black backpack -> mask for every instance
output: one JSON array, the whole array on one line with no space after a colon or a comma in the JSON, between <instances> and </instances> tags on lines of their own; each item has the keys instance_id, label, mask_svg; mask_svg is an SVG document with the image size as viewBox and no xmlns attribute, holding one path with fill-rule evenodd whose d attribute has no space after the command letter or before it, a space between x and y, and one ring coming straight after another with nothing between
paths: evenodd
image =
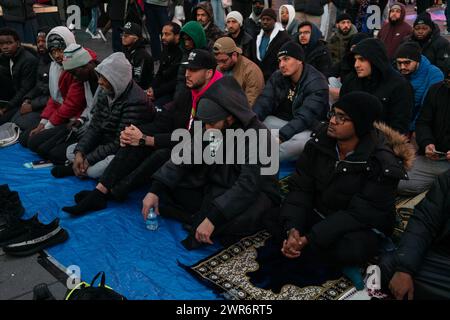
<instances>
[{"instance_id":1,"label":"black backpack","mask_svg":"<svg viewBox=\"0 0 450 320\"><path fill-rule=\"evenodd\" d=\"M128 300L124 296L116 292L111 288L105 285L105 273L102 271L95 276L90 284L82 282L78 285L72 290L67 293L65 300ZM101 280L99 286L95 287L94 285L96 281L101 274Z\"/></svg>"}]
</instances>

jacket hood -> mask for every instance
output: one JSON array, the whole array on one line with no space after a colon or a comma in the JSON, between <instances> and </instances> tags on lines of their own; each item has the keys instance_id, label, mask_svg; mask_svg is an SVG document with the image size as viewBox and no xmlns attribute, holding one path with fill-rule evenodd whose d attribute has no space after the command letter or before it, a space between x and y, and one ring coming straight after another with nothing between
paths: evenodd
<instances>
[{"instance_id":1,"label":"jacket hood","mask_svg":"<svg viewBox=\"0 0 450 320\"><path fill-rule=\"evenodd\" d=\"M246 95L237 81L233 77L227 76L218 80L211 85L200 100L206 98L215 102L230 113L241 122L246 129L257 116L251 109L248 103ZM223 99L224 92L228 98Z\"/></svg>"},{"instance_id":2,"label":"jacket hood","mask_svg":"<svg viewBox=\"0 0 450 320\"><path fill-rule=\"evenodd\" d=\"M192 11L193 13L194 18L196 15L196 13L198 9L203 9L208 15L210 19L210 23L214 24L214 18L213 9L210 3L211 2L203 1L205 2L200 2L197 6L196 5Z\"/></svg>"},{"instance_id":3,"label":"jacket hood","mask_svg":"<svg viewBox=\"0 0 450 320\"><path fill-rule=\"evenodd\" d=\"M391 148L395 156L402 160L404 169L408 171L412 168L416 156L416 152L414 148L411 143L409 143L406 137L382 122L375 122L373 126L381 132L382 132L386 140L386 144Z\"/></svg>"},{"instance_id":4,"label":"jacket hood","mask_svg":"<svg viewBox=\"0 0 450 320\"><path fill-rule=\"evenodd\" d=\"M378 39L370 38L361 41L350 51L354 54L358 54L367 59L371 64L372 68L375 68L382 76L384 78L387 76L391 68L385 47L383 43Z\"/></svg>"},{"instance_id":5,"label":"jacket hood","mask_svg":"<svg viewBox=\"0 0 450 320\"><path fill-rule=\"evenodd\" d=\"M53 34L59 35L64 40L67 48L70 44L75 44L76 42L74 34L66 27L62 26L59 26L54 28L47 34L46 38L46 42L48 41L49 37ZM49 51L50 58L51 56L52 61L54 61L53 57L51 55Z\"/></svg>"},{"instance_id":6,"label":"jacket hood","mask_svg":"<svg viewBox=\"0 0 450 320\"><path fill-rule=\"evenodd\" d=\"M276 22L273 30L270 36L269 43L269 47L270 45L270 44L273 40L278 34L279 32L284 31L284 29L281 24L282 23ZM259 48L264 34L264 30L262 28L260 32L258 35L256 40L256 44L257 50L256 49L257 58L260 62L261 61Z\"/></svg>"},{"instance_id":7,"label":"jacket hood","mask_svg":"<svg viewBox=\"0 0 450 320\"><path fill-rule=\"evenodd\" d=\"M291 5L281 5L279 9L279 20L281 24L281 12L283 7L284 7L288 10L289 18L288 23L285 29L288 30L294 20L296 15L295 8Z\"/></svg>"},{"instance_id":8,"label":"jacket hood","mask_svg":"<svg viewBox=\"0 0 450 320\"><path fill-rule=\"evenodd\" d=\"M309 43L306 45L301 45L299 41L299 36L297 31L297 33L296 39L297 37L297 42L302 46L305 51L305 54L308 55L316 46L319 40L321 39L322 35L321 31L320 30L315 24L311 23L312 31L311 30L311 35Z\"/></svg>"},{"instance_id":9,"label":"jacket hood","mask_svg":"<svg viewBox=\"0 0 450 320\"><path fill-rule=\"evenodd\" d=\"M400 6L401 8L401 13L400 20L395 24L398 24L402 22L404 22L406 14L406 9L405 5L399 2L396 2L392 4L389 9L389 15L393 6Z\"/></svg>"},{"instance_id":10,"label":"jacket hood","mask_svg":"<svg viewBox=\"0 0 450 320\"><path fill-rule=\"evenodd\" d=\"M113 88L114 90L114 97L112 101L113 102L124 93L128 86L132 80L132 67L131 65L122 52L118 52L112 54L100 63L95 69L99 73L106 78Z\"/></svg>"},{"instance_id":11,"label":"jacket hood","mask_svg":"<svg viewBox=\"0 0 450 320\"><path fill-rule=\"evenodd\" d=\"M186 23L181 30L180 34L184 33L188 35L189 37L193 39L195 46L196 50L197 49L205 48L207 44L206 35L204 30L200 23L199 23L195 21L191 21L187 23ZM180 44L183 49L185 49L185 46L184 41L181 36L180 39Z\"/></svg>"}]
</instances>

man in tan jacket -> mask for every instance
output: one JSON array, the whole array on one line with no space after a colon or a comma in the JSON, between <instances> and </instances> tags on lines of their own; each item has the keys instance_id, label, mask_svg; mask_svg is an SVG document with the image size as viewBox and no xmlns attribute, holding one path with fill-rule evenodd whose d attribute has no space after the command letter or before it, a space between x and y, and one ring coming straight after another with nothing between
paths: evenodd
<instances>
[{"instance_id":1,"label":"man in tan jacket","mask_svg":"<svg viewBox=\"0 0 450 320\"><path fill-rule=\"evenodd\" d=\"M218 65L217 69L222 72L226 76L233 76L241 86L245 93L250 106L252 107L257 98L264 88L264 79L263 74L259 67L253 62L244 56L242 54L242 50L238 47L236 45L233 39L229 37L221 37L214 43L213 50Z\"/></svg>"}]
</instances>

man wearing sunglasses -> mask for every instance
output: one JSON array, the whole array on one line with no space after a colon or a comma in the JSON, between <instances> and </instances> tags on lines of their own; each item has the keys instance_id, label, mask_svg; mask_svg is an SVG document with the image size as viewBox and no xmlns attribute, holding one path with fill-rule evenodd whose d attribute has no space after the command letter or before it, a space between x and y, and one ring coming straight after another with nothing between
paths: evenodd
<instances>
[{"instance_id":1,"label":"man wearing sunglasses","mask_svg":"<svg viewBox=\"0 0 450 320\"><path fill-rule=\"evenodd\" d=\"M406 167L410 166L415 152L399 133L386 126L373 122L381 118L382 105L377 98L365 92L356 91L341 97L332 107L329 117L329 123L324 123L312 134L312 138L307 144L296 165L296 171L292 177L290 192L281 208L280 221L283 233L274 232L285 239L280 247L283 255L291 259L301 257L305 254L311 254L324 263L343 268L365 265L378 251L380 244L380 233L389 236L393 229L395 216L395 198L398 181L406 177Z\"/></svg>"}]
</instances>

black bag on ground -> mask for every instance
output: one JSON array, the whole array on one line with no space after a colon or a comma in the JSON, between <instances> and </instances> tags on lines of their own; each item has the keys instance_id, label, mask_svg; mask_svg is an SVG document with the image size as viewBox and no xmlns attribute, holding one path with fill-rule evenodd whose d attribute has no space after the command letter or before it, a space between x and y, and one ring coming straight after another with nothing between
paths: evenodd
<instances>
[{"instance_id":1,"label":"black bag on ground","mask_svg":"<svg viewBox=\"0 0 450 320\"><path fill-rule=\"evenodd\" d=\"M124 296L116 292L111 288L105 285L105 273L102 271L95 276L90 284L82 282L76 287L72 290L67 293L65 300L128 300ZM101 280L99 286L95 287L94 285L96 281L101 274Z\"/></svg>"}]
</instances>

